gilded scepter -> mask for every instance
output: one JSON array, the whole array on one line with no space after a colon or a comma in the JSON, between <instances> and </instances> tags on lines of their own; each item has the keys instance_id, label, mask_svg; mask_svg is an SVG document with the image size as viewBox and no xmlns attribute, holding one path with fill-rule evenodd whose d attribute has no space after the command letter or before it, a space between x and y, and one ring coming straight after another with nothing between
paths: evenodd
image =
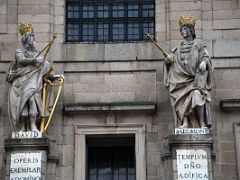
<instances>
[{"instance_id":1,"label":"gilded scepter","mask_svg":"<svg viewBox=\"0 0 240 180\"><path fill-rule=\"evenodd\" d=\"M48 53L49 52L52 45L54 41L57 37L57 33L54 33L53 36L53 38L50 43L45 46L37 55L35 58L36 58L42 53L46 50L44 57L44 59L45 59Z\"/></svg>"},{"instance_id":2,"label":"gilded scepter","mask_svg":"<svg viewBox=\"0 0 240 180\"><path fill-rule=\"evenodd\" d=\"M150 33L146 33L148 39L156 45L157 47L162 53L166 58L167 56L167 52L163 50L160 46L152 37Z\"/></svg>"}]
</instances>

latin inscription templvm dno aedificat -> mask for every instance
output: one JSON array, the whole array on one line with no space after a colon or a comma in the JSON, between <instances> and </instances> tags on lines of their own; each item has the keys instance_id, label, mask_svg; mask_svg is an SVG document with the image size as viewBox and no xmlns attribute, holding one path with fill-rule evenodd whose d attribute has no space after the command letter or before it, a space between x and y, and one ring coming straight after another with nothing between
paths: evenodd
<instances>
[{"instance_id":1,"label":"latin inscription templvm dno aedificat","mask_svg":"<svg viewBox=\"0 0 240 180\"><path fill-rule=\"evenodd\" d=\"M201 149L178 149L177 152L177 166L178 176L178 180L197 180L195 179L204 180L208 180L208 162L207 153L205 150Z\"/></svg>"}]
</instances>

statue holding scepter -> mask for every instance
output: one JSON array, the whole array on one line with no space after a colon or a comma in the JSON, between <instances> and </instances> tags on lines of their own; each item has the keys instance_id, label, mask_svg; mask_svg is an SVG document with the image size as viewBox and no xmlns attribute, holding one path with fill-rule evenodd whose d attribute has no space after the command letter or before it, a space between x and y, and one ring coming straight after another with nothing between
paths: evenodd
<instances>
[{"instance_id":1,"label":"statue holding scepter","mask_svg":"<svg viewBox=\"0 0 240 180\"><path fill-rule=\"evenodd\" d=\"M210 93L213 84L212 79L213 73L213 69L210 57L207 51L205 46L200 42L196 40L195 28L196 20L193 16L187 16L189 17L180 16L179 22L180 30L183 40L178 47L174 48L170 54L160 49L163 53L165 57L164 70L164 81L165 85L169 90L170 99L174 117L175 123L175 127L184 128L211 128L210 105L211 98ZM148 38L156 43L148 33Z\"/></svg>"},{"instance_id":2,"label":"statue holding scepter","mask_svg":"<svg viewBox=\"0 0 240 180\"><path fill-rule=\"evenodd\" d=\"M15 58L12 62L9 69L7 76L7 80L10 84L8 101L8 105L9 117L12 125L15 131L38 131L41 118L45 116L45 114L42 107L41 92L43 88L43 80L46 79L50 80L51 82L60 80L65 77L62 75L56 75L52 72L51 63L45 59L46 53L44 57L41 54L46 48L49 52L49 48L53 41L40 52L36 49L35 44L35 39L32 24L30 23L21 23L19 27L19 31L22 37L22 47L16 50L15 54Z\"/></svg>"}]
</instances>

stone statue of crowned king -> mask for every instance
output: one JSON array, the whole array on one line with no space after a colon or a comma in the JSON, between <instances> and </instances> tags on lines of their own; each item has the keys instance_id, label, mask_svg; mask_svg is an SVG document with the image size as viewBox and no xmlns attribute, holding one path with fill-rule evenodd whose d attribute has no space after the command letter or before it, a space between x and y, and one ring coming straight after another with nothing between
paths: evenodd
<instances>
[{"instance_id":1,"label":"stone statue of crowned king","mask_svg":"<svg viewBox=\"0 0 240 180\"><path fill-rule=\"evenodd\" d=\"M54 74L51 63L45 59L48 51L49 51L53 41L46 46L41 52L37 50L35 44L35 37L32 24L30 23L21 23L19 27L19 31L22 37L21 39L22 47L16 49L15 54L15 58L12 62L8 71L7 76L7 80L10 84L8 102L9 117L12 125L15 131L37 131L39 130L44 131L46 125L43 121L46 115L46 101L45 94L43 93L45 89L43 84L48 82L52 84L57 81L62 85L64 76L60 74L58 75ZM42 51L47 50L44 56L42 56ZM43 102L42 98L45 100Z\"/></svg>"}]
</instances>

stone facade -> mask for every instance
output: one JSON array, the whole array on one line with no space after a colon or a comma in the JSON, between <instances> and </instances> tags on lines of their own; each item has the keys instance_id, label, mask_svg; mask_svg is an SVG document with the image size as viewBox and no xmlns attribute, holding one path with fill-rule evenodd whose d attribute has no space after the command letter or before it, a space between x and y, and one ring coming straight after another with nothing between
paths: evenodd
<instances>
[{"instance_id":1,"label":"stone facade","mask_svg":"<svg viewBox=\"0 0 240 180\"><path fill-rule=\"evenodd\" d=\"M124 127L128 124L136 125L135 129L142 127L144 132L144 150L142 157L145 164L141 178L149 180L168 180L172 173L167 164L163 163L161 156L165 137L173 133L173 119L167 90L163 84L163 57L157 48L149 42L109 43L105 44L97 43L65 43L65 0L0 0L0 135L0 179L4 180L6 167L4 160L6 156L4 148L4 140L9 137L11 129L7 113L7 101L8 85L6 81L6 71L14 57L15 49L19 46L20 38L17 28L19 23L29 21L33 23L38 49L42 48L49 42L52 33L58 33L58 37L51 50L48 59L53 60L56 73L64 73L65 79L63 94L52 122L47 132L48 137L52 138L54 149L49 153L59 157L59 162L53 160L48 163L47 180L77 180L76 173L76 162L81 155L76 152L76 145L83 142L76 142L79 135L78 128L86 126L105 127L108 134L107 127ZM178 19L180 15L192 14L198 19L196 29L197 39L204 39L213 61L214 66L215 86L212 92L212 100L211 105L213 125L213 147L216 153L216 157L212 164L213 168L213 179L220 180L230 179L235 180L239 179L240 156L239 145L239 107L228 108L227 112L220 105L220 100L229 99L236 99L239 103L240 91L240 50L240 0L156 0L156 40L168 51L178 44L181 39L178 29ZM109 132L118 132L116 129Z\"/></svg>"}]
</instances>

